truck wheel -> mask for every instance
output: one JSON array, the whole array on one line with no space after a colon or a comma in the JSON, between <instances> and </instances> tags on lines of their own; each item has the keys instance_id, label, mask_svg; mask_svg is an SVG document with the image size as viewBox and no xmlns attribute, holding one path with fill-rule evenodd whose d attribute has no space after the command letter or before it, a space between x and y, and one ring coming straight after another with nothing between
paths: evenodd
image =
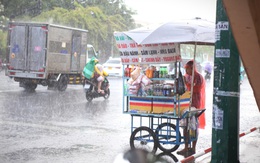
<instances>
[{"instance_id":1,"label":"truck wheel","mask_svg":"<svg viewBox=\"0 0 260 163\"><path fill-rule=\"evenodd\" d=\"M33 83L24 83L24 86L25 90L29 92L33 91L37 88L37 84Z\"/></svg>"},{"instance_id":2,"label":"truck wheel","mask_svg":"<svg viewBox=\"0 0 260 163\"><path fill-rule=\"evenodd\" d=\"M59 80L58 82L57 89L60 91L65 91L67 87L68 83L68 79L66 75L62 75Z\"/></svg>"}]
</instances>

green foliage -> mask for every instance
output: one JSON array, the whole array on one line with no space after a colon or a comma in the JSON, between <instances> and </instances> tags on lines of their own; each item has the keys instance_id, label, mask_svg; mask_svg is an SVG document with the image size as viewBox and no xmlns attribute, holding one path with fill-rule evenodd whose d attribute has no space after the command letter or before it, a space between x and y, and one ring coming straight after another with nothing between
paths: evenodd
<instances>
[{"instance_id":1,"label":"green foliage","mask_svg":"<svg viewBox=\"0 0 260 163\"><path fill-rule=\"evenodd\" d=\"M0 58L4 59L5 57L6 59L6 44L7 36L7 32L5 32L1 30L0 31Z\"/></svg>"},{"instance_id":2,"label":"green foliage","mask_svg":"<svg viewBox=\"0 0 260 163\"><path fill-rule=\"evenodd\" d=\"M112 44L113 31L124 31L128 30L128 27L123 16L119 14L113 15L107 15L98 7L84 7L80 5L76 4L75 9L71 10L57 7L50 11L46 11L37 16L32 19L34 21L46 22L56 24L73 27L84 29L86 29L89 31L88 38L88 43L93 44L101 53L101 58L103 54L111 54L111 46L116 46ZM103 56L105 61L109 56Z\"/></svg>"},{"instance_id":3,"label":"green foliage","mask_svg":"<svg viewBox=\"0 0 260 163\"><path fill-rule=\"evenodd\" d=\"M28 15L32 17L41 13L40 12L39 6L38 6L41 1L42 0L29 0L31 1L25 0L2 0L2 3L5 9L5 13L4 15L9 18L14 17L18 17L26 15Z\"/></svg>"},{"instance_id":4,"label":"green foliage","mask_svg":"<svg viewBox=\"0 0 260 163\"><path fill-rule=\"evenodd\" d=\"M13 14L15 21L28 21L43 22L79 28L88 30L88 43L93 45L100 53L100 62L104 61L109 58L111 54L114 56L118 56L118 51L115 45L115 41L113 35L113 31L127 31L136 28L136 25L132 17L136 13L131 10L129 11L122 0L50 0L1 0L0 5L0 23L2 20L2 27L6 27L7 23L10 19L9 19ZM214 47L206 46L197 46L197 58L199 62L206 60L213 60ZM184 58L192 58L194 54L194 45L181 45L181 53ZM0 31L0 50L1 54L5 54L6 44L6 39L7 32L6 28L2 28L3 31Z\"/></svg>"},{"instance_id":5,"label":"green foliage","mask_svg":"<svg viewBox=\"0 0 260 163\"><path fill-rule=\"evenodd\" d=\"M109 56L103 56L104 61L109 57L111 53L118 53L113 36L113 31L126 31L135 28L136 26L132 16L135 13L127 9L123 1L124 0L116 0L118 1L110 0L30 0L32 1L24 0L0 0L5 9L4 15L8 18L12 18L16 21L24 21L45 22L67 26L85 29L89 30L88 39L88 43L93 44L95 48L99 50L101 57L104 53ZM1 11L0 14L1 17Z\"/></svg>"}]
</instances>

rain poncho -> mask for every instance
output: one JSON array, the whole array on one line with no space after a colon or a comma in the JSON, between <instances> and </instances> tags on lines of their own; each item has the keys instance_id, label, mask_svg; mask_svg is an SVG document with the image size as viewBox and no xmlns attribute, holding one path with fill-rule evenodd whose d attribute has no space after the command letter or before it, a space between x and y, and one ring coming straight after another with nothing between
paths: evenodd
<instances>
[{"instance_id":1,"label":"rain poncho","mask_svg":"<svg viewBox=\"0 0 260 163\"><path fill-rule=\"evenodd\" d=\"M106 72L101 64L96 64L94 70L95 68L95 72L96 74L94 75L98 74L96 75L104 77L108 76L108 73Z\"/></svg>"},{"instance_id":2,"label":"rain poncho","mask_svg":"<svg viewBox=\"0 0 260 163\"><path fill-rule=\"evenodd\" d=\"M94 71L95 65L98 60L94 57L92 57L90 61L86 64L83 70L83 75L88 79L92 78L94 74Z\"/></svg>"},{"instance_id":3,"label":"rain poncho","mask_svg":"<svg viewBox=\"0 0 260 163\"><path fill-rule=\"evenodd\" d=\"M194 82L192 98L192 102L191 107L195 107L197 109L204 109L205 107L205 81L202 75L197 71L196 67L195 66L194 73ZM186 73L185 75L185 79L186 83L185 82L188 91L191 91L191 88L192 76ZM204 129L206 124L205 123L205 113L203 113L199 118L199 128L200 128ZM190 66L188 65L186 64L186 66Z\"/></svg>"},{"instance_id":4,"label":"rain poncho","mask_svg":"<svg viewBox=\"0 0 260 163\"><path fill-rule=\"evenodd\" d=\"M212 66L209 62L207 63L206 64L204 70L205 68L205 72L206 71L209 73L213 72L212 71Z\"/></svg>"}]
</instances>

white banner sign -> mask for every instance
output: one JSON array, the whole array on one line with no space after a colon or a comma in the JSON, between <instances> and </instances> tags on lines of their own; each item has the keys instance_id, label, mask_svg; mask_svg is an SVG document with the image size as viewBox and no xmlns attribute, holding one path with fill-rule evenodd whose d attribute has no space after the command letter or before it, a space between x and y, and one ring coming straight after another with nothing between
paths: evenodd
<instances>
[{"instance_id":1,"label":"white banner sign","mask_svg":"<svg viewBox=\"0 0 260 163\"><path fill-rule=\"evenodd\" d=\"M213 117L212 128L216 129L223 130L224 113L224 111L220 109L215 105L213 105Z\"/></svg>"},{"instance_id":2,"label":"white banner sign","mask_svg":"<svg viewBox=\"0 0 260 163\"><path fill-rule=\"evenodd\" d=\"M153 44L138 45L138 44L129 37L123 33L114 33L114 34L116 41L117 48L118 48L120 52L120 56L123 64L133 64L140 63L144 64L163 63L170 63L178 61L181 61L180 51L179 46L179 44L173 43Z\"/></svg>"},{"instance_id":3,"label":"white banner sign","mask_svg":"<svg viewBox=\"0 0 260 163\"><path fill-rule=\"evenodd\" d=\"M229 22L225 21L219 21L216 25L216 29L219 30L229 30Z\"/></svg>"},{"instance_id":4,"label":"white banner sign","mask_svg":"<svg viewBox=\"0 0 260 163\"><path fill-rule=\"evenodd\" d=\"M216 58L230 58L230 49L216 49Z\"/></svg>"}]
</instances>

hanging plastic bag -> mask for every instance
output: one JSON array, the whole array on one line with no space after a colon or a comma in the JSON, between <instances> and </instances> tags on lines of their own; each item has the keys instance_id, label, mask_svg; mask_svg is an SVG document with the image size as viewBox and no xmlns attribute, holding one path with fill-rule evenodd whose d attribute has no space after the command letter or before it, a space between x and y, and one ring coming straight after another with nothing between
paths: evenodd
<instances>
[{"instance_id":1,"label":"hanging plastic bag","mask_svg":"<svg viewBox=\"0 0 260 163\"><path fill-rule=\"evenodd\" d=\"M138 66L136 66L135 70L133 72L132 71L130 75L134 82L140 75L141 73L141 68Z\"/></svg>"},{"instance_id":2,"label":"hanging plastic bag","mask_svg":"<svg viewBox=\"0 0 260 163\"><path fill-rule=\"evenodd\" d=\"M193 117L190 117L189 125L189 129L194 130L198 129L197 128L197 121L195 117L196 116L191 116Z\"/></svg>"},{"instance_id":3,"label":"hanging plastic bag","mask_svg":"<svg viewBox=\"0 0 260 163\"><path fill-rule=\"evenodd\" d=\"M185 86L183 77L181 71L179 71L179 76L177 80L177 94L182 95L185 93Z\"/></svg>"},{"instance_id":4,"label":"hanging plastic bag","mask_svg":"<svg viewBox=\"0 0 260 163\"><path fill-rule=\"evenodd\" d=\"M83 70L83 75L88 79L92 78L94 74L94 70L95 64L99 61L94 57L92 57L90 61L86 64Z\"/></svg>"}]
</instances>

